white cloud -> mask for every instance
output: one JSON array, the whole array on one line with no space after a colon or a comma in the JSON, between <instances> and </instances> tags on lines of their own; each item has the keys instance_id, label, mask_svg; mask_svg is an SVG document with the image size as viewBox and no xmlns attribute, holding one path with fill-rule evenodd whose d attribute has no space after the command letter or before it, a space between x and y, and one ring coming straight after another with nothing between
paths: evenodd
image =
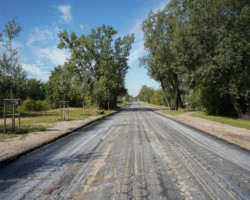
<instances>
[{"instance_id":1,"label":"white cloud","mask_svg":"<svg viewBox=\"0 0 250 200\"><path fill-rule=\"evenodd\" d=\"M132 28L130 31L130 33L134 33L136 35L137 39L143 39L143 33L141 27L143 21L142 20L138 20L136 24Z\"/></svg>"},{"instance_id":2,"label":"white cloud","mask_svg":"<svg viewBox=\"0 0 250 200\"><path fill-rule=\"evenodd\" d=\"M57 38L57 34L60 30L57 26L51 27L46 26L44 27L37 27L34 29L32 34L30 34L29 39L27 43L27 45L31 45L36 42L41 42L45 44L46 44L53 40Z\"/></svg>"},{"instance_id":3,"label":"white cloud","mask_svg":"<svg viewBox=\"0 0 250 200\"><path fill-rule=\"evenodd\" d=\"M128 64L131 65L135 62L139 60L139 58L143 56L145 53L144 47L144 43L143 41L139 41L134 44L132 49L133 49L130 54Z\"/></svg>"},{"instance_id":4,"label":"white cloud","mask_svg":"<svg viewBox=\"0 0 250 200\"><path fill-rule=\"evenodd\" d=\"M130 54L128 64L131 65L137 61L138 61L140 57L141 57L145 54L144 45L143 33L141 29L141 27L142 21L140 21L138 20L137 22L131 30L130 33L134 33L135 37L135 40L133 45L132 46L132 50Z\"/></svg>"},{"instance_id":5,"label":"white cloud","mask_svg":"<svg viewBox=\"0 0 250 200\"><path fill-rule=\"evenodd\" d=\"M80 25L80 28L82 32L84 31L84 27L81 23Z\"/></svg>"},{"instance_id":6,"label":"white cloud","mask_svg":"<svg viewBox=\"0 0 250 200\"><path fill-rule=\"evenodd\" d=\"M23 58L23 69L27 71L30 77L41 79L44 81L47 81L51 71L55 66L59 65L63 65L66 60L66 57L69 57L70 55L69 51L65 50L58 49L57 46L59 39L57 35L60 30L57 26L47 26L43 27L37 27L33 29L26 44L30 48L28 48L30 52L28 52L26 58Z\"/></svg>"},{"instance_id":7,"label":"white cloud","mask_svg":"<svg viewBox=\"0 0 250 200\"><path fill-rule=\"evenodd\" d=\"M61 17L65 22L70 22L72 19L71 10L71 6L69 5L58 5L60 6L55 6L58 10L62 14Z\"/></svg>"},{"instance_id":8,"label":"white cloud","mask_svg":"<svg viewBox=\"0 0 250 200\"><path fill-rule=\"evenodd\" d=\"M56 45L52 46L49 46L51 47L37 49L37 51L36 55L39 59L40 60L44 60L46 63L46 61L52 64L53 66L62 65L66 62L66 58L69 57L67 52L66 50L62 50L58 49Z\"/></svg>"},{"instance_id":9,"label":"white cloud","mask_svg":"<svg viewBox=\"0 0 250 200\"><path fill-rule=\"evenodd\" d=\"M41 71L41 69L34 64L24 64L23 62L22 67L23 69L27 71L27 72L32 74L35 75L39 75L39 76L44 74L45 73Z\"/></svg>"}]
</instances>

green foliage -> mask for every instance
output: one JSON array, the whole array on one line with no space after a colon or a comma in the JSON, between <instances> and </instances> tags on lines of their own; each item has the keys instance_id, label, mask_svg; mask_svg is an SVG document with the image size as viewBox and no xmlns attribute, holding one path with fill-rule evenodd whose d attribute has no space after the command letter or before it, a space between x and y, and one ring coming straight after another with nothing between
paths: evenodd
<instances>
[{"instance_id":1,"label":"green foliage","mask_svg":"<svg viewBox=\"0 0 250 200\"><path fill-rule=\"evenodd\" d=\"M26 98L26 100L22 102L21 109L23 111L41 111L48 110L50 108L49 104L45 101L38 100L36 101L32 100L28 98L27 100Z\"/></svg>"},{"instance_id":2,"label":"green foliage","mask_svg":"<svg viewBox=\"0 0 250 200\"><path fill-rule=\"evenodd\" d=\"M44 100L45 98L45 83L44 83L40 80L39 80L32 78L27 80L25 88L26 92L26 98L29 98L35 100Z\"/></svg>"},{"instance_id":3,"label":"green foliage","mask_svg":"<svg viewBox=\"0 0 250 200\"><path fill-rule=\"evenodd\" d=\"M109 104L113 109L116 105L118 96L127 94L125 86L125 77L129 67L127 62L131 46L134 40L134 36L133 34L122 37L124 38L119 37L114 40L113 37L118 32L111 27L103 25L103 26L92 30L90 34L77 37L75 33L73 32L69 35L66 31L59 33L60 43L58 44L58 48L63 49L68 49L72 52L71 57L66 65L70 66L74 76L74 81L75 81L80 93L84 96L89 96L92 102L95 102L102 107L107 107Z\"/></svg>"},{"instance_id":4,"label":"green foliage","mask_svg":"<svg viewBox=\"0 0 250 200\"><path fill-rule=\"evenodd\" d=\"M209 120L214 121L221 123L230 125L241 128L245 128L250 130L250 121L248 120L244 120L237 118L221 116L208 115L207 113L203 112L196 112L190 115L196 117L197 117Z\"/></svg>"},{"instance_id":5,"label":"green foliage","mask_svg":"<svg viewBox=\"0 0 250 200\"><path fill-rule=\"evenodd\" d=\"M154 95L155 91L153 88L149 87L148 87L145 85L143 85L142 88L141 88L139 93L138 96L141 102L142 101L150 103L150 100L153 95Z\"/></svg>"},{"instance_id":6,"label":"green foliage","mask_svg":"<svg viewBox=\"0 0 250 200\"><path fill-rule=\"evenodd\" d=\"M198 89L190 90L189 93L188 104L188 108L192 110L202 110L201 95L201 90L199 87Z\"/></svg>"},{"instance_id":7,"label":"green foliage","mask_svg":"<svg viewBox=\"0 0 250 200\"><path fill-rule=\"evenodd\" d=\"M161 106L159 105L165 105L163 93L161 90L156 90L152 97L150 99L150 103L153 104Z\"/></svg>"},{"instance_id":8,"label":"green foliage","mask_svg":"<svg viewBox=\"0 0 250 200\"><path fill-rule=\"evenodd\" d=\"M224 115L234 115L236 112L239 118L250 119L250 47L249 43L250 23L250 8L247 0L225 0L217 1L213 0L205 1L201 0L189 1L180 0L178 1L172 0L165 8L155 13L150 12L147 19L142 24L145 40L144 46L149 52L147 56L141 58L141 64L145 65L150 76L161 83L163 93L167 104L173 103L173 108L176 109L182 103L182 99L188 99L190 107L205 109L208 113Z\"/></svg>"},{"instance_id":9,"label":"green foliage","mask_svg":"<svg viewBox=\"0 0 250 200\"><path fill-rule=\"evenodd\" d=\"M1 91L0 95L0 99L1 103L0 104L2 103L2 99L7 98L24 98L25 92L25 88L26 74L23 70L20 63L19 62L19 58L17 49L13 47L13 39L17 37L21 31L21 27L17 25L16 18L12 19L14 20L8 22L5 26L3 37L1 34L0 42L2 42L2 51L0 55L0 91Z\"/></svg>"},{"instance_id":10,"label":"green foliage","mask_svg":"<svg viewBox=\"0 0 250 200\"><path fill-rule=\"evenodd\" d=\"M174 32L174 28L172 25L172 17L167 8L166 8L161 11L160 10L156 13L150 12L147 19L142 23L142 29L144 33L145 42L144 43L144 47L149 51L148 55L140 59L141 65L144 65L148 71L148 74L157 81L160 82L164 95L164 99L170 110L173 106L173 109L177 110L179 105L182 105L181 98L181 94L180 87L181 79L179 76L179 69L180 63L177 62L173 51L171 47L173 38L171 33ZM170 100L171 97L173 100L173 104L171 107Z\"/></svg>"},{"instance_id":11,"label":"green foliage","mask_svg":"<svg viewBox=\"0 0 250 200\"><path fill-rule=\"evenodd\" d=\"M0 41L2 46L0 56L0 106L2 106L3 99L16 98L23 100L29 98L35 100L45 100L45 84L39 80L33 79L27 79L26 72L22 68L21 64L19 62L18 50L13 46L13 42L15 38L19 36L21 29L17 22L17 18L10 21L5 25L5 29L3 31L4 34L0 33ZM39 110L44 109L49 106L44 104L38 101L36 106L33 102L29 102L27 106L28 110L30 106L34 110Z\"/></svg>"}]
</instances>

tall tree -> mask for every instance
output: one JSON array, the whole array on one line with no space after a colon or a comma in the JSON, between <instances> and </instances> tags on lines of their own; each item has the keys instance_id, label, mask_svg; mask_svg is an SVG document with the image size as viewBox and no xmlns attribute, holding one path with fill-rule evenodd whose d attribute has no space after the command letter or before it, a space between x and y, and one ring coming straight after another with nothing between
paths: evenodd
<instances>
[{"instance_id":1,"label":"tall tree","mask_svg":"<svg viewBox=\"0 0 250 200\"><path fill-rule=\"evenodd\" d=\"M62 66L58 65L60 66L55 67L53 71L52 71L48 81L46 85L46 96L47 100L51 103L53 107L58 107L59 101L70 100L74 97L71 97L69 94L73 84L72 83L72 76L66 68L66 66Z\"/></svg>"},{"instance_id":2,"label":"tall tree","mask_svg":"<svg viewBox=\"0 0 250 200\"><path fill-rule=\"evenodd\" d=\"M150 76L161 83L162 90L164 94L164 98L170 110L171 108L169 97L173 97L173 109L178 110L178 107L181 102L180 94L180 89L179 85L181 80L178 73L178 65L175 60L177 58L172 55L171 46L170 47L172 38L170 34L173 30L171 23L170 16L166 9L160 10L156 13L150 12L147 19L143 22L142 27L144 34L144 40L145 38L144 47L148 50L149 54L141 59L141 64L146 66L148 70Z\"/></svg>"},{"instance_id":3,"label":"tall tree","mask_svg":"<svg viewBox=\"0 0 250 200\"><path fill-rule=\"evenodd\" d=\"M13 98L15 93L15 96L20 98L20 96L25 93L23 92L26 79L26 74L23 70L20 63L19 64L18 50L14 47L13 43L13 39L17 37L18 37L19 34L21 30L21 28L16 21L16 18L12 19L14 20L8 22L5 26L3 38L2 43L3 48L3 52L1 52L0 63L0 80L4 98Z\"/></svg>"},{"instance_id":4,"label":"tall tree","mask_svg":"<svg viewBox=\"0 0 250 200\"><path fill-rule=\"evenodd\" d=\"M150 76L159 81L162 76L168 89L167 94L169 98L174 100L176 106L178 100L177 96L184 91L188 94L198 95L201 104L209 113L216 114L228 114L227 110L233 110L242 119L250 119L250 95L249 43L250 8L247 0L220 0L222 1L210 0L206 1L202 0L189 1L183 0L172 0L164 9L154 13L151 12L148 17L143 23L143 30L145 38L144 46L149 52L148 56L142 59L142 64L146 65Z\"/></svg>"},{"instance_id":5,"label":"tall tree","mask_svg":"<svg viewBox=\"0 0 250 200\"><path fill-rule=\"evenodd\" d=\"M250 10L248 1L227 0L217 1L213 0L207 1L197 0L186 4L189 11L189 30L194 39L199 42L196 48L203 49L199 60L199 64L196 70L196 74L198 74L198 84L202 84L203 88L207 88L207 91L215 91L214 94L217 94L217 98L231 98L231 103L238 116L243 119L250 119L250 84L249 80L250 75L249 64L249 35L250 31L249 27L250 17Z\"/></svg>"},{"instance_id":6,"label":"tall tree","mask_svg":"<svg viewBox=\"0 0 250 200\"><path fill-rule=\"evenodd\" d=\"M66 31L59 33L60 43L58 44L58 48L63 49L69 49L71 52L71 57L68 62L72 64L74 67L75 74L82 83L82 86L88 89L93 100L94 100L103 107L109 102L111 102L111 107L115 107L118 96L126 92L125 83L125 76L129 67L128 66L127 62L131 46L134 40L134 35L127 35L122 38L120 37L114 40L113 37L118 32L111 27L103 25L103 26L92 30L89 35L82 35L78 38L74 32L69 35Z\"/></svg>"}]
</instances>

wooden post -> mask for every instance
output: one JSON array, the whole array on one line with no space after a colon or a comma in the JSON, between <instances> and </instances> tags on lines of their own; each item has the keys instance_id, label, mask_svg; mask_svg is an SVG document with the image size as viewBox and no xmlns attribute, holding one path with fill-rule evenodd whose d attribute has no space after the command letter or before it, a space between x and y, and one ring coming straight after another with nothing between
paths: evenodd
<instances>
[{"instance_id":1,"label":"wooden post","mask_svg":"<svg viewBox=\"0 0 250 200\"><path fill-rule=\"evenodd\" d=\"M4 102L4 134L6 131L6 107Z\"/></svg>"},{"instance_id":2,"label":"wooden post","mask_svg":"<svg viewBox=\"0 0 250 200\"><path fill-rule=\"evenodd\" d=\"M83 101L83 115L85 115L85 101Z\"/></svg>"},{"instance_id":3,"label":"wooden post","mask_svg":"<svg viewBox=\"0 0 250 200\"><path fill-rule=\"evenodd\" d=\"M62 106L60 102L60 120L62 120L62 110L61 106Z\"/></svg>"},{"instance_id":4,"label":"wooden post","mask_svg":"<svg viewBox=\"0 0 250 200\"><path fill-rule=\"evenodd\" d=\"M60 101L60 120L66 120L66 117L68 121L69 119L69 101Z\"/></svg>"},{"instance_id":5,"label":"wooden post","mask_svg":"<svg viewBox=\"0 0 250 200\"><path fill-rule=\"evenodd\" d=\"M12 106L12 131L14 134L15 128L15 106Z\"/></svg>"},{"instance_id":6,"label":"wooden post","mask_svg":"<svg viewBox=\"0 0 250 200\"><path fill-rule=\"evenodd\" d=\"M63 118L65 121L65 102L63 105Z\"/></svg>"},{"instance_id":7,"label":"wooden post","mask_svg":"<svg viewBox=\"0 0 250 200\"><path fill-rule=\"evenodd\" d=\"M19 134L21 130L21 126L20 115L20 104L18 108L19 120Z\"/></svg>"},{"instance_id":8,"label":"wooden post","mask_svg":"<svg viewBox=\"0 0 250 200\"><path fill-rule=\"evenodd\" d=\"M19 122L19 127L18 129L20 133L21 129L20 114L20 100L18 99L4 99L4 133L6 133L6 117L9 116L10 116L12 120L11 125L12 123L12 133L15 133L16 128L15 127L15 120L17 115ZM6 113L6 108L9 107L10 109L10 113ZM18 106L18 113L15 113L15 107Z\"/></svg>"},{"instance_id":9,"label":"wooden post","mask_svg":"<svg viewBox=\"0 0 250 200\"><path fill-rule=\"evenodd\" d=\"M68 114L68 116L67 114L68 118L67 120L69 120L69 102L67 102L67 108L68 112L67 110Z\"/></svg>"}]
</instances>

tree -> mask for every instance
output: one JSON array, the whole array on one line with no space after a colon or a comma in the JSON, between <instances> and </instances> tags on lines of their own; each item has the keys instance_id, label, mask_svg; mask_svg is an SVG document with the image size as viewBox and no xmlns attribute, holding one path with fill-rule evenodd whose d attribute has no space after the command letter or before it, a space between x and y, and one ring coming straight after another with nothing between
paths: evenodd
<instances>
[{"instance_id":1,"label":"tree","mask_svg":"<svg viewBox=\"0 0 250 200\"><path fill-rule=\"evenodd\" d=\"M166 105L164 101L164 98L162 90L156 90L152 97L150 98L150 102L151 104L160 105Z\"/></svg>"},{"instance_id":2,"label":"tree","mask_svg":"<svg viewBox=\"0 0 250 200\"><path fill-rule=\"evenodd\" d=\"M153 95L154 95L155 91L154 89L145 85L144 84L141 88L139 93L138 96L141 102L142 101L150 103L150 100Z\"/></svg>"},{"instance_id":3,"label":"tree","mask_svg":"<svg viewBox=\"0 0 250 200\"><path fill-rule=\"evenodd\" d=\"M34 79L36 78L30 78L32 79L28 79L25 87L26 89L26 97L24 98L28 98L27 97L33 100L44 100L45 98L45 83L44 83L40 80Z\"/></svg>"},{"instance_id":4,"label":"tree","mask_svg":"<svg viewBox=\"0 0 250 200\"><path fill-rule=\"evenodd\" d=\"M144 65L147 69L150 76L156 80L160 82L164 96L165 101L170 110L172 107L170 104L170 98L174 98L173 105L173 109L178 110L179 104L182 104L180 94L180 84L181 80L178 73L178 63L176 63L177 56L176 58L171 50L171 42L172 38L170 33L174 30L171 24L171 19L167 9L160 10L156 13L150 12L147 19L142 23L142 29L144 33L144 37L145 41L143 46L148 50L149 54L141 59L141 65Z\"/></svg>"},{"instance_id":5,"label":"tree","mask_svg":"<svg viewBox=\"0 0 250 200\"><path fill-rule=\"evenodd\" d=\"M250 119L250 81L249 54L250 50L249 39L250 9L247 0L240 1L236 0L223 0L219 1L211 0L206 1L200 0L191 1L177 0L172 0L163 10L159 10L156 14L151 12L146 20L142 24L145 40L144 46L148 50L149 54L145 57L141 59L141 63L146 66L151 77L162 83L162 89L165 85L164 91L168 91L163 95L174 101L173 107L175 110L182 100L181 95L192 95L191 100L200 101L200 105L211 114L229 114L237 113L238 117L245 119ZM199 100L192 96L198 94ZM167 98L164 99L168 102Z\"/></svg>"},{"instance_id":6,"label":"tree","mask_svg":"<svg viewBox=\"0 0 250 200\"><path fill-rule=\"evenodd\" d=\"M250 19L249 15L250 11L249 4L245 1L230 0L216 1L204 1L198 0L187 5L190 14L189 17L189 31L193 38L198 42L196 46L197 48L202 50L199 59L199 64L194 72L198 77L196 85L200 85L207 89L202 92L207 98L212 97L209 93L205 93L205 91L212 91L216 92L217 96L216 98L225 101L225 99L230 98L232 107L240 118L245 119L250 119L250 86L249 55L249 25ZM215 109L220 109L222 105Z\"/></svg>"},{"instance_id":7,"label":"tree","mask_svg":"<svg viewBox=\"0 0 250 200\"><path fill-rule=\"evenodd\" d=\"M63 49L69 49L71 52L71 57L68 62L69 63L74 66L74 74L80 82L81 87L90 94L91 98L99 105L106 108L109 103L113 109L116 105L118 95L126 94L125 81L125 76L129 67L128 66L127 62L131 46L134 40L134 35L127 35L122 38L120 37L114 40L113 37L118 32L111 27L103 25L103 26L92 30L89 35L82 35L78 38L73 31L69 36L66 31L59 33L60 43L58 44L58 48Z\"/></svg>"},{"instance_id":8,"label":"tree","mask_svg":"<svg viewBox=\"0 0 250 200\"><path fill-rule=\"evenodd\" d=\"M4 35L1 34L0 41L2 41L3 51L0 56L0 79L2 95L2 98L9 98L18 97L20 98L24 92L26 78L26 74L23 70L20 63L19 62L18 52L16 48L14 48L13 43L13 39L17 37L18 37L19 34L21 30L21 28L16 21L16 18L12 19L14 20L8 22L5 26L4 33ZM3 39L2 38L1 40L2 36L4 36Z\"/></svg>"},{"instance_id":9,"label":"tree","mask_svg":"<svg viewBox=\"0 0 250 200\"><path fill-rule=\"evenodd\" d=\"M74 97L69 95L70 91L72 87L72 76L66 68L66 66L62 66L58 65L60 66L55 67L53 71L52 71L48 81L46 85L46 97L53 107L58 107L59 101L62 101L69 100Z\"/></svg>"}]
</instances>

